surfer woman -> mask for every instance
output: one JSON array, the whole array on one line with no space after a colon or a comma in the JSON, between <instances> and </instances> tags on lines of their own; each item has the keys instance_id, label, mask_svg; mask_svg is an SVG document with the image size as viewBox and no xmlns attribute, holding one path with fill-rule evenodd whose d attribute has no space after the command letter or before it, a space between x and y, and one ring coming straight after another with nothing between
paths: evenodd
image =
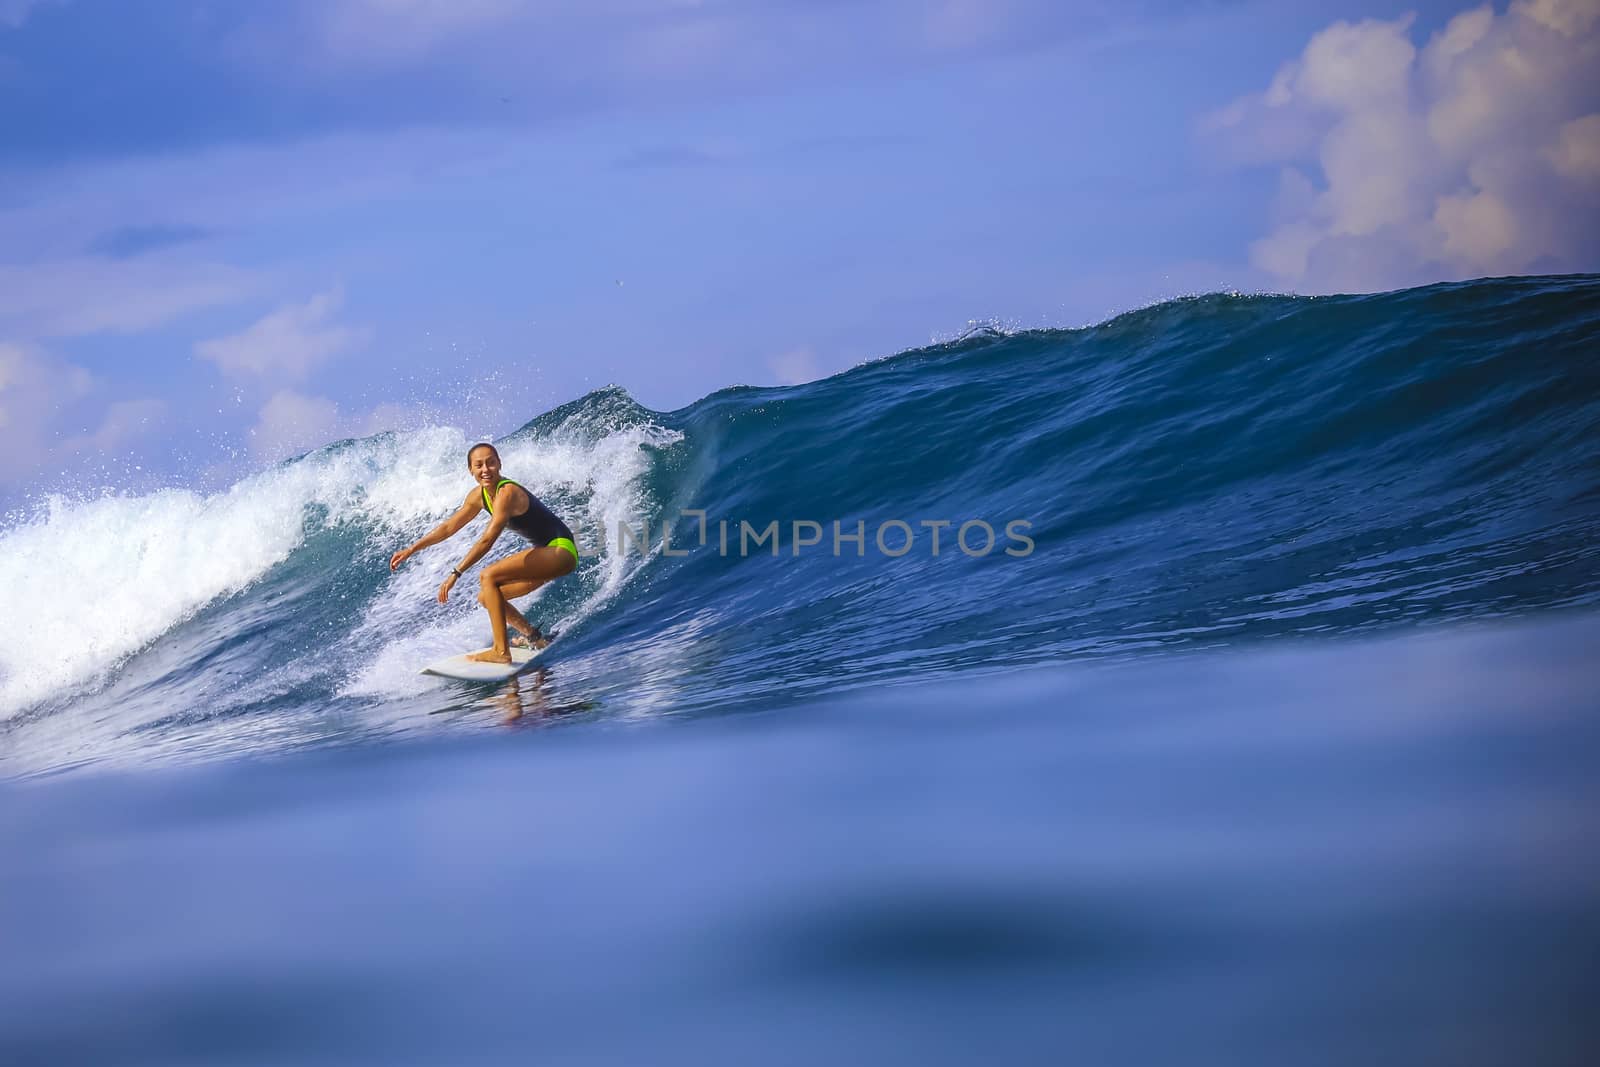
<instances>
[{"instance_id":1,"label":"surfer woman","mask_svg":"<svg viewBox=\"0 0 1600 1067\"><path fill-rule=\"evenodd\" d=\"M411 546L391 556L391 572L414 553L454 536L481 511L489 511L491 522L437 592L439 603L445 603L456 580L488 552L507 525L536 546L486 567L480 574L479 603L488 611L494 646L467 658L483 662L508 664L512 661L505 628L508 621L526 638L528 648L543 648L549 641L508 601L529 594L548 581L570 574L577 566L578 554L571 529L520 484L501 477L501 460L494 446L481 442L468 450L468 465L476 484L459 510Z\"/></svg>"}]
</instances>

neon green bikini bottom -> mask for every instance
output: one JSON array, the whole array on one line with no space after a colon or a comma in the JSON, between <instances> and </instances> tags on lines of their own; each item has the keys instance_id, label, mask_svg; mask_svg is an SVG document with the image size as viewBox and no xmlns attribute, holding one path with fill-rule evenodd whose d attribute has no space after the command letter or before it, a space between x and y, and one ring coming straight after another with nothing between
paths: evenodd
<instances>
[{"instance_id":1,"label":"neon green bikini bottom","mask_svg":"<svg viewBox=\"0 0 1600 1067\"><path fill-rule=\"evenodd\" d=\"M556 547L564 549L570 553L576 563L579 559L578 551L574 543L571 539L564 537L559 537L549 541L546 547Z\"/></svg>"}]
</instances>

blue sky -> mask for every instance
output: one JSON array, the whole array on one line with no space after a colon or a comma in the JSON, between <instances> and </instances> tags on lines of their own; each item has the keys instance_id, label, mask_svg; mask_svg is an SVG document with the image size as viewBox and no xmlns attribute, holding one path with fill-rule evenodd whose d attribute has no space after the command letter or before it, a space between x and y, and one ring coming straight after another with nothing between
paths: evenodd
<instances>
[{"instance_id":1,"label":"blue sky","mask_svg":"<svg viewBox=\"0 0 1600 1067\"><path fill-rule=\"evenodd\" d=\"M1013 326L1077 326L1174 294L1222 289L1316 292L1383 289L1447 278L1598 269L1600 168L1600 0L1523 0L1502 4L1046 3L1041 0L771 0L288 0L270 5L218 0L0 0L0 501L26 500L49 488L215 482L335 438L436 418L488 437L610 381L650 406L670 410L725 385L804 381L991 321Z\"/></svg>"}]
</instances>

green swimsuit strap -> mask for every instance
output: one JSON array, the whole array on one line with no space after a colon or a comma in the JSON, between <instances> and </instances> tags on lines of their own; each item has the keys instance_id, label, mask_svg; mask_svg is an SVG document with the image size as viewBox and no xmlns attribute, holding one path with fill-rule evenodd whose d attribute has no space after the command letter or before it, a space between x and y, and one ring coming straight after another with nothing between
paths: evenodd
<instances>
[{"instance_id":1,"label":"green swimsuit strap","mask_svg":"<svg viewBox=\"0 0 1600 1067\"><path fill-rule=\"evenodd\" d=\"M492 503L487 486L481 489L485 508L492 516ZM521 488L520 484L508 479L502 478L496 486L496 493L498 493L498 489L508 484L515 485Z\"/></svg>"}]
</instances>

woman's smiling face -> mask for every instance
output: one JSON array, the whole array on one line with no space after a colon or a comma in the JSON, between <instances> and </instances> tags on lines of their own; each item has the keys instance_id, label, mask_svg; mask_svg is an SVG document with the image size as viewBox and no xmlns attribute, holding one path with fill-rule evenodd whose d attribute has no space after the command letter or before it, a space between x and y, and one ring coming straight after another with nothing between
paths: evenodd
<instances>
[{"instance_id":1,"label":"woman's smiling face","mask_svg":"<svg viewBox=\"0 0 1600 1067\"><path fill-rule=\"evenodd\" d=\"M468 457L469 470L480 485L492 489L496 487L500 477L501 461L496 450L490 445L479 445L470 450Z\"/></svg>"}]
</instances>

